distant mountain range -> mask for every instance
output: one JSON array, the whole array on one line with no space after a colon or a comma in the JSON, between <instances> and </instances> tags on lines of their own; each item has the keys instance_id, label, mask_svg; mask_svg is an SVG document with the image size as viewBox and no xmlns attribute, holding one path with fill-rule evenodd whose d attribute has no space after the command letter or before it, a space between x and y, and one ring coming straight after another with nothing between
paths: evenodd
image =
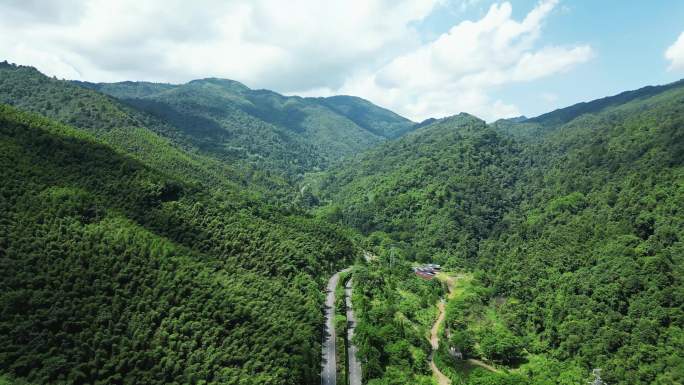
<instances>
[{"instance_id":1,"label":"distant mountain range","mask_svg":"<svg viewBox=\"0 0 684 385\"><path fill-rule=\"evenodd\" d=\"M360 98L348 96L337 96L326 98L305 98L294 96L284 96L270 90L252 90L238 82L224 79L208 78L177 85L136 82L125 82L112 84L75 82L75 84L113 96L125 103L171 123L196 141L197 146L230 158L232 150L238 158L263 157L277 158L279 162L290 163L281 157L286 155L295 159L299 166L298 171L320 169L341 158L358 153L383 141L397 137L411 130L414 123L394 113ZM283 143L283 147L274 148L274 142Z\"/></svg>"},{"instance_id":2,"label":"distant mountain range","mask_svg":"<svg viewBox=\"0 0 684 385\"><path fill-rule=\"evenodd\" d=\"M326 98L303 98L295 96L284 96L268 90L252 90L237 81L212 78L197 80L178 85L142 82L96 83L56 80L43 75L32 67L5 64L0 65L0 102L13 105L44 114L65 123L92 130L139 126L145 127L176 144L196 148L202 154L219 160L242 164L252 164L290 176L325 168L343 157L355 154L389 139L395 138L413 129L414 123L390 111L357 97L341 96Z\"/></svg>"}]
</instances>

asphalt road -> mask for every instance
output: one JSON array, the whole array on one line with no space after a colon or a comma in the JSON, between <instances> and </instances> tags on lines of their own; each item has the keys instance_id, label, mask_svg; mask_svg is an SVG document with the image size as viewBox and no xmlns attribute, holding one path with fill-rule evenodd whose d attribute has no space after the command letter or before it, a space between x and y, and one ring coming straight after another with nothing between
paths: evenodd
<instances>
[{"instance_id":1,"label":"asphalt road","mask_svg":"<svg viewBox=\"0 0 684 385\"><path fill-rule=\"evenodd\" d=\"M350 385L362 385L362 378L361 365L357 358L357 347L352 343L351 343L356 325L356 320L354 317L351 300L352 290L352 278L346 284L345 288L346 314L348 322L347 330L348 336L348 341L350 341L350 345L348 351L349 373L349 381Z\"/></svg>"},{"instance_id":2,"label":"asphalt road","mask_svg":"<svg viewBox=\"0 0 684 385\"><path fill-rule=\"evenodd\" d=\"M322 358L321 381L321 385L336 385L336 337L334 323L335 287L336 289L339 279L339 271L329 279L326 290L325 313L325 329L324 340L322 348Z\"/></svg>"}]
</instances>

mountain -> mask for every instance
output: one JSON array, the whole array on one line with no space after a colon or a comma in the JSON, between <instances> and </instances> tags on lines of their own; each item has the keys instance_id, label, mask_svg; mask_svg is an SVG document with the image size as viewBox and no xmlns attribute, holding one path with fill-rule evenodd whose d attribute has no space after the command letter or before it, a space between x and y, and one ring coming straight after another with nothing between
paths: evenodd
<instances>
[{"instance_id":1,"label":"mountain","mask_svg":"<svg viewBox=\"0 0 684 385\"><path fill-rule=\"evenodd\" d=\"M435 121L395 141L385 143L336 167L319 179L315 191L323 205L318 210L319 216L355 227L367 236L366 246L389 261L388 254L412 260L441 263L447 271L474 271L473 296L453 304L457 313L447 313L446 327L453 337L446 346L471 354L470 358L492 360L481 347L491 343L489 335L500 335L497 349L519 349L507 351L511 358L494 361L499 368L520 367L516 375L479 371L468 377L469 370L450 359L440 361L443 370L464 383L483 383L483 375L492 383L557 383L562 378L580 380L594 368L602 368L602 378L609 384L681 383L684 363L678 352L684 349L684 295L684 107L684 83L678 82L666 86L652 87L577 106L520 122L509 121L488 125L472 116L462 115ZM417 350L422 345L401 336L407 322L421 324L419 302L407 302L407 296L420 296L426 289L408 287L390 274L379 277L369 269L363 301L371 308L359 319L360 353L371 365L367 374L381 383L392 378L415 378L425 371L410 364L395 365L403 356L396 350L400 343ZM405 308L419 315L407 321ZM388 321L379 326L378 311Z\"/></svg>"},{"instance_id":2,"label":"mountain","mask_svg":"<svg viewBox=\"0 0 684 385\"><path fill-rule=\"evenodd\" d=\"M321 290L326 278L323 272L345 264L357 251L339 227L302 216L291 215L237 190L211 191L198 186L180 170L169 176L100 141L91 133L6 106L0 106L0 223L0 369L30 383L140 383L153 384L186 383L313 384L319 382L321 327L323 320Z\"/></svg>"},{"instance_id":3,"label":"mountain","mask_svg":"<svg viewBox=\"0 0 684 385\"><path fill-rule=\"evenodd\" d=\"M173 124L98 91L42 75L33 68L2 63L0 67L0 103L0 135L0 212L0 258L2 279L0 283L0 372L30 383L228 383L239 380L247 384L310 384L319 382L322 300L320 293L329 270L348 264L357 252L345 229L310 217L291 200L271 199L285 196L291 187L266 167L270 164L230 162L196 146L197 139ZM145 85L137 94L157 92L156 85Z\"/></svg>"},{"instance_id":4,"label":"mountain","mask_svg":"<svg viewBox=\"0 0 684 385\"><path fill-rule=\"evenodd\" d=\"M616 107L633 101L644 100L670 90L681 88L684 84L684 79L679 81L665 85L655 86L648 86L635 90L623 92L619 94L587 102L580 103L537 116L527 120L531 123L538 123L547 126L552 126L564 124L584 114L592 114L601 112L612 107Z\"/></svg>"},{"instance_id":5,"label":"mountain","mask_svg":"<svg viewBox=\"0 0 684 385\"><path fill-rule=\"evenodd\" d=\"M81 87L91 89L114 97L118 99L133 98L138 98L156 94L176 87L175 85L166 83L139 82L135 81L125 81L117 83L95 83L80 81L71 81L72 83Z\"/></svg>"},{"instance_id":6,"label":"mountain","mask_svg":"<svg viewBox=\"0 0 684 385\"><path fill-rule=\"evenodd\" d=\"M171 124L190 138L194 146L214 157L229 163L248 163L283 174L294 175L326 165L327 160L323 153L315 144L292 130L271 123L253 114L251 101L241 96L240 92L248 89L239 83L220 79L205 79L192 82L139 98L122 98L121 102ZM102 88L106 90L115 87L122 89L126 84L117 84Z\"/></svg>"},{"instance_id":7,"label":"mountain","mask_svg":"<svg viewBox=\"0 0 684 385\"><path fill-rule=\"evenodd\" d=\"M170 124L121 103L112 97L74 85L69 82L50 78L42 74L32 67L12 65L5 62L0 64L0 103L11 105L23 110L33 112L86 131L120 151L134 157L148 166L170 174L179 172L197 183L232 188L235 184L244 185L248 178L244 170L201 153L193 144L192 139ZM284 185L272 177L273 183Z\"/></svg>"},{"instance_id":8,"label":"mountain","mask_svg":"<svg viewBox=\"0 0 684 385\"><path fill-rule=\"evenodd\" d=\"M291 183L304 173L323 169L344 157L356 154L381 142L398 136L413 129L412 122L362 99L349 97L309 98L286 96L267 90L252 90L238 82L225 79L207 78L179 85L143 82L97 83L58 80L45 76L33 68L2 62L0 66L0 102L50 117L64 123L88 130L112 144L134 150L124 137L126 130L136 130L140 136L148 136L148 141L165 142L165 146L179 148L186 157L200 158L196 164L213 164L221 170L202 171L202 173L231 175L227 179L239 183L255 183L265 186L263 190L283 190L286 183ZM144 151L137 151L140 158L167 151L148 151L151 145ZM164 166L162 161L155 166Z\"/></svg>"},{"instance_id":9,"label":"mountain","mask_svg":"<svg viewBox=\"0 0 684 385\"><path fill-rule=\"evenodd\" d=\"M471 115L462 114L439 120L399 139L371 150L333 170L319 183L318 190L322 192L321 199L332 203L325 210L329 217L354 227L371 236L376 232L389 234L394 240L404 242L404 248L421 260L426 260L434 254L458 250L474 257L478 240L483 238L500 219L515 199L515 191L504 189L515 184L521 166L516 155L521 151L520 146L488 127L485 122Z\"/></svg>"},{"instance_id":10,"label":"mountain","mask_svg":"<svg viewBox=\"0 0 684 385\"><path fill-rule=\"evenodd\" d=\"M411 130L414 123L400 116L360 98L345 96L325 98L303 98L295 96L284 96L269 90L253 90L238 82L226 79L208 78L179 85L130 82L108 84L76 83L82 86L109 94L136 108L168 121L195 139L197 146L217 154L235 153L227 158L265 158L273 160L273 167L286 166L294 174L323 169L333 162L347 156L356 154L385 140L397 137Z\"/></svg>"},{"instance_id":11,"label":"mountain","mask_svg":"<svg viewBox=\"0 0 684 385\"><path fill-rule=\"evenodd\" d=\"M316 98L315 100L351 120L359 126L379 136L389 139L393 139L399 137L413 129L414 123L407 119L393 112L375 105L364 99L356 97L343 95L324 98Z\"/></svg>"}]
</instances>

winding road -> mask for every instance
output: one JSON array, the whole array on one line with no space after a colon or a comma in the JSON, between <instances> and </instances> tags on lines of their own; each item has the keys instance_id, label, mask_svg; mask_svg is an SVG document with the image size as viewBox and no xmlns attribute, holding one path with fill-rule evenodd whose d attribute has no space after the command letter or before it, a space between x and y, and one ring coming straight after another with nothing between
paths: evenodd
<instances>
[{"instance_id":1,"label":"winding road","mask_svg":"<svg viewBox=\"0 0 684 385\"><path fill-rule=\"evenodd\" d=\"M432 370L434 377L436 378L439 385L451 385L451 380L440 371L436 365L434 361L434 353L438 350L439 346L439 330L440 326L443 322L445 317L445 301L440 299L437 306L439 312L438 317L431 329L430 337L430 341L432 348L432 352L430 356L430 366Z\"/></svg>"},{"instance_id":2,"label":"winding road","mask_svg":"<svg viewBox=\"0 0 684 385\"><path fill-rule=\"evenodd\" d=\"M451 385L451 380L441 372L434 362L434 353L439 347L439 330L440 326L444 321L445 315L446 299L440 299L437 305L439 313L437 319L431 328L430 341L432 348L432 352L430 356L430 366L435 377L439 385ZM447 284L448 292L447 299L453 299L456 295L455 283L457 279L463 278L463 275L452 276L441 272L438 276L439 279ZM481 367L495 373L501 372L496 368L478 359L471 358L466 361L472 365Z\"/></svg>"},{"instance_id":3,"label":"winding road","mask_svg":"<svg viewBox=\"0 0 684 385\"><path fill-rule=\"evenodd\" d=\"M322 357L321 380L321 385L336 385L336 334L334 325L335 313L335 289L339 282L339 277L340 273L349 271L350 267L333 275L329 280L326 288L325 315L325 328L324 341L322 347ZM350 343L348 350L348 355L349 371L348 376L350 385L361 385L361 365L357 358L357 349L355 345L351 343L356 325L351 302L352 284L350 279L345 286L345 297L347 321L347 339Z\"/></svg>"}]
</instances>

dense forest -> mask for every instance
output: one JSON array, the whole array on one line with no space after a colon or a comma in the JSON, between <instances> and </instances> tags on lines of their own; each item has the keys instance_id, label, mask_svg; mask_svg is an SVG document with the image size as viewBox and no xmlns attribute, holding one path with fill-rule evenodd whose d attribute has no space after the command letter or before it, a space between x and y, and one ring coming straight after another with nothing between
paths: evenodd
<instances>
[{"instance_id":1,"label":"dense forest","mask_svg":"<svg viewBox=\"0 0 684 385\"><path fill-rule=\"evenodd\" d=\"M683 337L684 265L684 85L677 83L665 87L649 88L554 112L535 120L500 122L490 125L466 115L436 121L396 141L378 147L328 173L311 178L324 205L319 209L319 216L355 227L366 235L367 247L386 253L395 246L403 250L409 260L439 262L449 269L477 271L482 292L472 299L471 310L494 301L499 323L520 345L519 357L508 363L517 365L529 360L556 371L528 370L523 378L489 379L494 383L548 383L554 378L577 378L578 369L588 377L592 368L602 368L604 381L611 384L668 384L684 382ZM475 341L481 356L478 327L463 329L461 351L467 351L468 341ZM506 360L489 357L506 369ZM387 349L389 345L379 340L376 349ZM465 383L486 381L476 376ZM483 322L484 316L475 316L472 322ZM361 320L373 326L372 317Z\"/></svg>"},{"instance_id":2,"label":"dense forest","mask_svg":"<svg viewBox=\"0 0 684 385\"><path fill-rule=\"evenodd\" d=\"M355 253L353 244L336 226L300 216L292 216L234 191L209 191L158 172L133 159L120 154L87 133L8 107L0 108L1 155L0 228L1 287L0 320L0 366L5 371L34 383L157 383L312 384L318 381L321 311L323 273L345 264Z\"/></svg>"},{"instance_id":3,"label":"dense forest","mask_svg":"<svg viewBox=\"0 0 684 385\"><path fill-rule=\"evenodd\" d=\"M498 133L481 120L465 113L431 124L388 144L369 151L359 158L350 160L325 175L311 175L311 183L319 194L321 201L330 202L320 213L332 221L339 221L360 230L376 243L387 234L412 256L418 260L427 260L437 254L474 258L477 253L478 242L489 234L501 221L504 214L520 199L515 183L520 177L524 161L521 146L511 139Z\"/></svg>"},{"instance_id":4,"label":"dense forest","mask_svg":"<svg viewBox=\"0 0 684 385\"><path fill-rule=\"evenodd\" d=\"M363 379L372 385L399 384L432 384L428 360L430 352L430 343L425 337L425 331L429 329L435 317L435 311L430 306L438 300L441 288L439 284L416 279L410 269L410 265L401 258L396 259L397 263L390 266L390 259L382 259L356 269L353 274L355 287L353 299L354 307L359 323L356 329L355 342L358 348L363 372Z\"/></svg>"},{"instance_id":5,"label":"dense forest","mask_svg":"<svg viewBox=\"0 0 684 385\"><path fill-rule=\"evenodd\" d=\"M306 172L324 169L340 158L358 153L387 139L396 137L412 129L413 123L407 119L362 99L350 97L310 98L284 96L269 90L253 90L238 82L224 79L208 78L177 85L138 82L104 83L97 84L81 82L75 84L111 95L130 105L168 122L188 134L196 146L226 160L235 161L247 158L264 167L296 177Z\"/></svg>"},{"instance_id":6,"label":"dense forest","mask_svg":"<svg viewBox=\"0 0 684 385\"><path fill-rule=\"evenodd\" d=\"M222 79L202 79L179 85L139 82L103 83L71 82L47 77L34 68L1 62L0 67L0 102L42 115L95 134L98 138L156 168L166 172L182 170L185 175L205 184L232 183L282 202L298 200L296 183L304 173L324 169L345 155L351 155L412 129L413 122L359 98L312 98L286 97L267 90L252 90L238 82Z\"/></svg>"},{"instance_id":7,"label":"dense forest","mask_svg":"<svg viewBox=\"0 0 684 385\"><path fill-rule=\"evenodd\" d=\"M684 82L645 88L531 117L487 123L467 113L417 123L356 97L305 98L252 89L232 80L209 78L178 85L141 82L101 83L73 82L47 77L33 68L0 62L0 380L0 384L319 384L325 283L330 274L350 265L354 284L353 306L358 320L353 343L358 347L364 382L370 385L432 384L432 363L455 384L586 384L597 367L607 384L684 384ZM442 264L442 273L434 280L418 278L412 269L427 261ZM344 302L337 298L338 338L345 329ZM445 317L437 329L441 342L435 351L429 338L439 314ZM339 337L338 354L343 355L346 341ZM339 381L346 380L341 359Z\"/></svg>"}]
</instances>

